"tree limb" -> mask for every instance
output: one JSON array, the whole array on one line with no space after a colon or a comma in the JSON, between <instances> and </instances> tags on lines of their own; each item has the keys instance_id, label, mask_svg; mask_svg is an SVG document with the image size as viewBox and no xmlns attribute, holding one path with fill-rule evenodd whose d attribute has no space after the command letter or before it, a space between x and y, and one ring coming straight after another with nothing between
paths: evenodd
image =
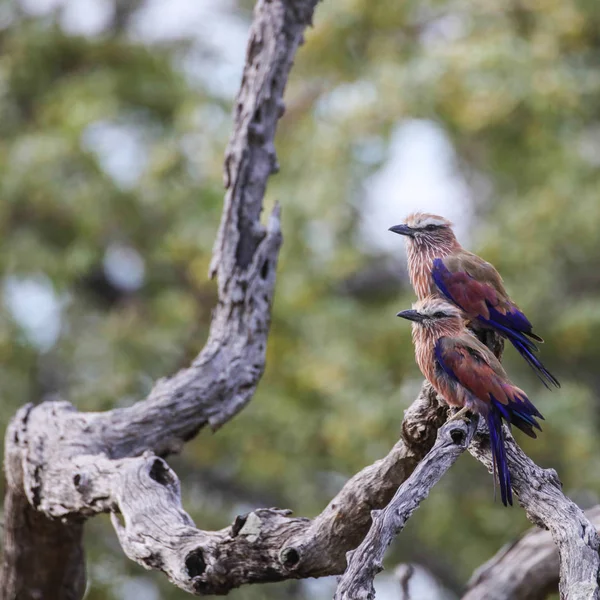
<instances>
[{"instance_id":1,"label":"tree limb","mask_svg":"<svg viewBox=\"0 0 600 600\"><path fill-rule=\"evenodd\" d=\"M348 555L348 566L338 585L334 600L371 600L375 599L374 578L383 568L382 564L385 552L394 537L403 529L406 522L427 496L434 486L467 448L476 430L477 418L473 418L470 423L460 420L447 422L439 431L435 444L410 476L398 490L386 509L373 511L372 516L373 521L370 530L360 545Z\"/></svg>"},{"instance_id":2,"label":"tree limb","mask_svg":"<svg viewBox=\"0 0 600 600\"><path fill-rule=\"evenodd\" d=\"M475 571L468 584L468 588L462 600L542 600L558 588L560 567L558 551L550 532L534 527L513 543L504 547L493 557ZM596 529L600 528L600 505L584 512Z\"/></svg>"},{"instance_id":3,"label":"tree limb","mask_svg":"<svg viewBox=\"0 0 600 600\"><path fill-rule=\"evenodd\" d=\"M527 562L518 557L521 577L516 577L502 565L500 570L495 563L491 567L496 578L477 587L464 597L470 600L483 599L499 600L518 599L517 591L528 600L544 598L549 588L560 578L559 589L562 600L596 600L600 597L598 584L600 539L594 526L579 507L563 494L556 472L551 469L545 470L537 466L518 446L509 431L505 428L507 458L511 472L513 489L531 521L550 532L545 535L557 545L556 564L551 561L553 554L549 549ZM360 546L350 554L348 567L338 586L334 600L371 600L375 597L373 579L382 568L383 555L394 535L399 532L418 505L460 454L460 448L453 448L456 453L444 454L453 447L442 441L452 426L450 421L439 430L437 443L398 491L386 510L374 512L372 527ZM469 452L479 460L493 473L493 464L489 444L489 436L486 426L482 422L469 445ZM544 558L544 568L532 572L531 562L539 563ZM543 583L532 583L541 578Z\"/></svg>"},{"instance_id":4,"label":"tree limb","mask_svg":"<svg viewBox=\"0 0 600 600\"><path fill-rule=\"evenodd\" d=\"M16 440L9 445L16 457L26 455L31 484L37 472L42 478L39 488L27 487L29 498L37 503L36 515L54 517L47 523L80 523L81 518L108 511L126 555L146 567L162 570L176 586L189 592L199 594L224 594L243 584L336 574L344 570L346 552L356 546L369 528L371 510L383 507L431 447L438 428L446 417L446 408L440 405L434 391L425 383L419 396L406 412L402 428L402 438L386 457L361 471L348 482L320 515L313 520L289 517L290 512L277 509L260 509L238 518L230 527L214 532L200 531L182 508L178 478L163 459L148 451L141 456L115 458L105 454L86 453L84 436L77 440L82 453L66 456L60 455L61 439L45 439L46 445L37 453L28 446L28 439L39 439L46 430L54 431L75 412L68 403L45 403L34 409L30 406L23 407L12 422L6 437ZM55 456L59 462L44 463L47 456ZM76 413L83 423L88 415Z\"/></svg>"},{"instance_id":5,"label":"tree limb","mask_svg":"<svg viewBox=\"0 0 600 600\"><path fill-rule=\"evenodd\" d=\"M512 487L531 522L548 531L558 550L560 580L559 589L561 600L598 600L600 596L598 577L600 566L600 538L595 528L579 507L571 500L563 494L557 473L552 469L543 469L536 465L518 446L509 431L505 427L505 433L508 463L511 473ZM470 453L487 467L492 473L492 462L487 431L480 427L469 448Z\"/></svg>"},{"instance_id":6,"label":"tree limb","mask_svg":"<svg viewBox=\"0 0 600 600\"><path fill-rule=\"evenodd\" d=\"M86 457L102 457L107 461L137 456L150 449L161 456L177 451L204 426L220 427L248 403L263 372L278 254L281 243L278 207L273 212L266 228L259 222L267 179L278 168L273 143L277 121L284 113L283 92L293 59L318 0L259 0L255 9L241 87L234 112L234 129L225 157L225 183L227 190L220 229L213 255L210 274L218 276L218 299L207 343L192 365L169 378L158 381L147 399L127 408L100 413L80 414L68 403L57 402L25 407L15 417L6 436L7 508L5 515L8 551L4 553L0 586L0 598L80 598L85 575L81 542L81 518L98 511L73 495L76 463ZM49 517L65 517L67 521L44 524L53 535L37 535L45 528L32 526L35 510ZM106 510L106 499L95 499ZM56 582L57 574L63 573L60 585ZM114 463L104 465L112 472ZM64 540L64 548L54 542Z\"/></svg>"}]
</instances>

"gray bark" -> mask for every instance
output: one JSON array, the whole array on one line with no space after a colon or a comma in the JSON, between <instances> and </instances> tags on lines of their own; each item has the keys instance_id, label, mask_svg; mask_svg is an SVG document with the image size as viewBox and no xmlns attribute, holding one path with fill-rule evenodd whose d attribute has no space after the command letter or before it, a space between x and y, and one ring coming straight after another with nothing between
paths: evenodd
<instances>
[{"instance_id":1,"label":"gray bark","mask_svg":"<svg viewBox=\"0 0 600 600\"><path fill-rule=\"evenodd\" d=\"M102 510L118 509L111 491L132 463L120 459L139 456L147 450L163 455L176 452L205 425L218 429L249 402L263 371L278 253L281 242L278 207L274 210L266 227L259 222L267 177L278 169L273 142L276 125L284 110L282 96L292 62L318 0L258 0L254 14L242 83L234 113L234 128L225 158L226 193L223 214L210 271L218 276L218 301L205 347L190 367L156 383L148 398L128 408L101 413L81 414L67 403L56 402L22 408L7 431L5 468L7 475L6 545L2 566L0 598L80 598L85 575L81 537L81 519ZM101 495L94 495L94 489L106 485ZM85 502L88 495L95 501L93 507ZM103 474L96 482L95 473Z\"/></svg>"},{"instance_id":2,"label":"gray bark","mask_svg":"<svg viewBox=\"0 0 600 600\"><path fill-rule=\"evenodd\" d=\"M77 413L69 403L44 403L37 407L25 406L18 412L7 433L7 445L18 465L13 471L23 473L23 486L27 495L25 507L43 523L80 533L82 518L109 511L113 525L126 555L145 567L161 570L179 588L195 594L224 594L243 584L341 573L345 566L345 553L359 543L370 526L371 510L384 507L397 489L432 446L436 433L447 413L427 383L419 396L406 412L402 428L402 438L385 458L364 469L351 479L315 520L290 517L290 510L260 509L237 518L230 527L214 532L198 530L182 506L178 478L164 460L148 450L140 456L113 456L108 452L92 453L99 441L89 437L88 421L98 415ZM61 555L56 545L40 546L36 531L25 529L18 545L30 549L29 562L17 563L8 557L5 572L28 588L22 596L4 594L4 598L81 598L83 560L72 562L73 556ZM77 580L70 576L66 590L57 590L50 569L39 563L48 559L51 552L64 569L77 567ZM41 595L26 584L33 563L40 567ZM79 537L74 540L73 548L81 550ZM144 438L144 430L138 426L139 435Z\"/></svg>"},{"instance_id":3,"label":"gray bark","mask_svg":"<svg viewBox=\"0 0 600 600\"><path fill-rule=\"evenodd\" d=\"M561 483L555 470L540 468L521 450L510 433L505 429L507 455L512 481L512 489L518 497L519 504L523 507L529 520L534 524L549 531L552 539L558 550L560 579L559 590L561 600L598 600L600 596L598 580L600 565L600 538L594 526L579 507L561 492ZM486 432L479 430L469 448L470 453L492 471L492 461L489 446L489 437Z\"/></svg>"},{"instance_id":4,"label":"gray bark","mask_svg":"<svg viewBox=\"0 0 600 600\"><path fill-rule=\"evenodd\" d=\"M598 600L600 596L598 580L600 565L600 538L594 526L579 507L562 493L561 484L555 471L542 469L523 453L505 426L507 457L512 479L512 488L529 519L535 524L548 531L558 551L555 579L559 580L560 600ZM359 547L350 556L348 567L337 588L335 600L373 600L375 596L373 581L376 574L383 569L382 562L386 548L424 498L462 451L459 443L453 447L447 439L454 425L451 421L440 429L436 445L399 490L385 511L375 512L371 529ZM471 454L493 472L493 467L487 428L482 421L468 446ZM497 598L489 594L491 586L485 585L481 595L473 595L472 600L479 598ZM498 600L502 598L517 598L511 595L497 595ZM497 593L502 594L505 588L499 587ZM544 564L546 572L552 565Z\"/></svg>"},{"instance_id":5,"label":"gray bark","mask_svg":"<svg viewBox=\"0 0 600 600\"><path fill-rule=\"evenodd\" d=\"M334 598L338 600L371 600L375 599L374 578L383 568L383 558L387 548L395 536L403 529L406 522L427 496L433 487L468 447L477 427L477 419L473 419L470 423L460 420L448 422L440 429L434 446L398 490L389 504L382 510L373 510L372 515L373 521L370 530L360 545L348 554L348 566L338 585Z\"/></svg>"},{"instance_id":6,"label":"gray bark","mask_svg":"<svg viewBox=\"0 0 600 600\"><path fill-rule=\"evenodd\" d=\"M557 590L559 581L559 554L549 531L536 528L530 530L519 539L501 549L497 554L475 571L468 584L468 588L462 600L542 600ZM597 530L600 526L600 505L586 511L587 517Z\"/></svg>"}]
</instances>

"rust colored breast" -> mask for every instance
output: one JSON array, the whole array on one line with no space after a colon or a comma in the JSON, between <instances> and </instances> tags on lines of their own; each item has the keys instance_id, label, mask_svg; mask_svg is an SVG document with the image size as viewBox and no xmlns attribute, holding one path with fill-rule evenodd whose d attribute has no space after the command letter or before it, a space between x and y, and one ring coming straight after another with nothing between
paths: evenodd
<instances>
[{"instance_id":1,"label":"rust colored breast","mask_svg":"<svg viewBox=\"0 0 600 600\"><path fill-rule=\"evenodd\" d=\"M440 296L440 294L432 279L431 272L432 265L434 258L444 258L451 252L450 248L430 245L426 243L412 241L407 245L408 267L409 277L419 301L431 295Z\"/></svg>"},{"instance_id":2,"label":"rust colored breast","mask_svg":"<svg viewBox=\"0 0 600 600\"><path fill-rule=\"evenodd\" d=\"M464 392L461 386L450 380L448 376L437 366L437 361L434 350L436 337L420 326L413 327L413 339L415 347L415 355L416 361L421 371L424 376L448 405L458 407L464 406L466 400Z\"/></svg>"}]
</instances>

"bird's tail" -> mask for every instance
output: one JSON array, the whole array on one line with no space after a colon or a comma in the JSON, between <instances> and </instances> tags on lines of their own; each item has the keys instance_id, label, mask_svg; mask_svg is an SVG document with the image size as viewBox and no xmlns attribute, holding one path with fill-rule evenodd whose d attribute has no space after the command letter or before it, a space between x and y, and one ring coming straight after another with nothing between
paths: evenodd
<instances>
[{"instance_id":1,"label":"bird's tail","mask_svg":"<svg viewBox=\"0 0 600 600\"><path fill-rule=\"evenodd\" d=\"M497 322L480 319L481 321L494 328L508 339L533 370L546 388L550 389L550 384L558 388L561 387L560 382L552 375L535 354L539 350L534 342L525 336L531 334L515 330Z\"/></svg>"},{"instance_id":2,"label":"bird's tail","mask_svg":"<svg viewBox=\"0 0 600 600\"><path fill-rule=\"evenodd\" d=\"M560 383L548 370L534 353L535 350L531 348L531 342L527 343L524 343L520 336L517 336L509 334L506 335L512 344L533 370L545 386L550 390L550 384L560 389Z\"/></svg>"},{"instance_id":3,"label":"bird's tail","mask_svg":"<svg viewBox=\"0 0 600 600\"><path fill-rule=\"evenodd\" d=\"M487 416L487 421L490 437L490 442L493 461L494 473L498 480L499 484L502 503L506 506L513 504L510 473L507 462L504 441L504 435L502 425L502 416L498 409L493 405L490 410Z\"/></svg>"},{"instance_id":4,"label":"bird's tail","mask_svg":"<svg viewBox=\"0 0 600 600\"><path fill-rule=\"evenodd\" d=\"M487 418L490 437L490 443L493 461L494 473L499 482L502 502L505 506L512 505L512 494L510 473L507 462L502 424L503 419L516 427L532 438L537 438L534 429L542 430L537 420L545 418L531 402L523 391L515 386L503 387L507 400L504 404L492 396L490 409Z\"/></svg>"},{"instance_id":5,"label":"bird's tail","mask_svg":"<svg viewBox=\"0 0 600 600\"><path fill-rule=\"evenodd\" d=\"M544 343L544 339L531 331L527 331L526 330L525 335L539 343Z\"/></svg>"}]
</instances>

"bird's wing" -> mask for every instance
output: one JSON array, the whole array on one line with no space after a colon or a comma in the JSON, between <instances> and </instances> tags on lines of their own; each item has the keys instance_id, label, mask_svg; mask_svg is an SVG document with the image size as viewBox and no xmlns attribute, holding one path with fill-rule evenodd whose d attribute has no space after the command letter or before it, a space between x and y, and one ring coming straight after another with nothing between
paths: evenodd
<instances>
[{"instance_id":1,"label":"bird's wing","mask_svg":"<svg viewBox=\"0 0 600 600\"><path fill-rule=\"evenodd\" d=\"M471 318L479 320L511 337L515 337L532 350L537 349L528 337L543 341L533 333L531 324L523 312L510 299L504 288L501 277L493 266L470 252L464 251L447 257L434 259L432 267L432 277L440 292L467 313Z\"/></svg>"},{"instance_id":2,"label":"bird's wing","mask_svg":"<svg viewBox=\"0 0 600 600\"><path fill-rule=\"evenodd\" d=\"M530 401L524 391L513 385L499 362L487 347L468 332L456 337L441 337L437 342L435 348L436 360L447 375L492 409L496 409L507 421L512 423L529 435L535 437L532 427L541 429L535 417L544 418Z\"/></svg>"},{"instance_id":3,"label":"bird's wing","mask_svg":"<svg viewBox=\"0 0 600 600\"><path fill-rule=\"evenodd\" d=\"M510 382L501 365L489 350L472 335L466 332L456 337L440 337L436 343L435 350L436 360L447 376L451 378L488 406L486 418L490 436L490 448L492 453L493 467L499 483L502 501L504 505L512 504L511 480L506 451L502 423L503 418L517 427L531 437L536 437L533 428L541 429L535 417L543 418L527 397L525 393Z\"/></svg>"}]
</instances>

